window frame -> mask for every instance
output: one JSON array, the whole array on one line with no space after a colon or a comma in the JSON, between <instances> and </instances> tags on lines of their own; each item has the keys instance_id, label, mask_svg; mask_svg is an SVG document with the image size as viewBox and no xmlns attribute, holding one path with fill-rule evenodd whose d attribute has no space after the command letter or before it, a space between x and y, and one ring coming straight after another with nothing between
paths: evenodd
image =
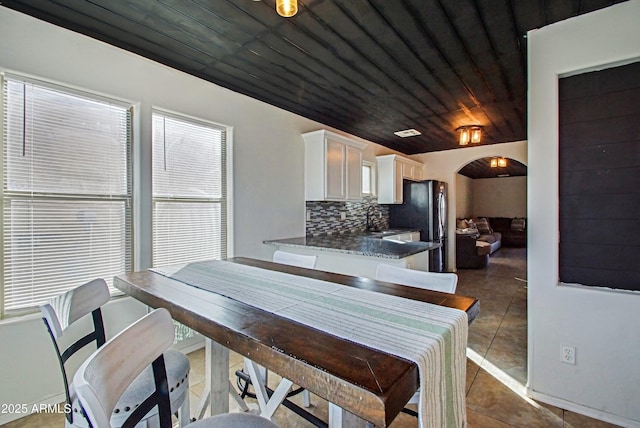
<instances>
[{"instance_id":1,"label":"window frame","mask_svg":"<svg viewBox=\"0 0 640 428\"><path fill-rule=\"evenodd\" d=\"M0 188L0 203L2 207L0 214L0 228L2 235L0 242L0 265L3 271L0 275L0 320L16 318L37 312L39 303L28 307L6 309L5 286L5 242L4 238L5 206L5 200L34 200L39 199L49 201L74 201L83 202L117 200L122 201L125 207L123 221L125 236L122 250L125 256L124 263L127 270L131 271L135 265L136 250L135 245L135 232L134 228L136 212L134 203L135 199L134 178L134 151L135 141L134 132L135 112L133 103L125 100L107 96L88 90L84 90L14 73L0 71L0 127L2 131L0 172L3 182ZM125 194L87 193L62 191L58 193L54 192L20 191L5 191L5 167L7 150L5 114L9 114L5 101L6 95L6 86L8 81L19 82L52 91L59 92L64 95L116 106L126 111L126 136L124 160L125 164L124 170L126 174ZM112 297L124 295L118 290L110 287Z\"/></svg>"},{"instance_id":2,"label":"window frame","mask_svg":"<svg viewBox=\"0 0 640 428\"><path fill-rule=\"evenodd\" d=\"M370 192L364 192L364 185L365 182L364 177L364 173L362 173L362 185L363 187L362 192L363 196L377 196L377 188L376 183L377 185L376 174L376 163L371 161L363 160L361 168L364 170L364 168L369 168L370 174L369 180Z\"/></svg>"},{"instance_id":3,"label":"window frame","mask_svg":"<svg viewBox=\"0 0 640 428\"><path fill-rule=\"evenodd\" d=\"M155 196L153 170L150 174L151 185L150 190L151 210L150 214L152 222L150 257L152 266L156 266L155 243L155 211L157 202L165 202L188 203L199 202L215 204L220 203L222 207L221 211L224 234L223 253L225 257L230 257L233 249L232 220L232 155L233 128L216 122L160 108L152 107L150 118L152 129L155 116L159 115L167 118L221 131L223 135L222 161L223 165L221 178L223 186L220 199L207 197L199 198L191 196L183 197L179 196L175 197ZM153 149L153 135L151 140L151 157L152 169L154 164Z\"/></svg>"}]
</instances>

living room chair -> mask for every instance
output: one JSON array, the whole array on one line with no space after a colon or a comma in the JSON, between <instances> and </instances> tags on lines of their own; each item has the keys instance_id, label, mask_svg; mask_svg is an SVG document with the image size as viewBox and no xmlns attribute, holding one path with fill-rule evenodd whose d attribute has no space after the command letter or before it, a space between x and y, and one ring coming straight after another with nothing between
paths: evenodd
<instances>
[{"instance_id":1,"label":"living room chair","mask_svg":"<svg viewBox=\"0 0 640 428\"><path fill-rule=\"evenodd\" d=\"M175 333L171 317L167 309L161 308L153 311L130 326L110 340L83 363L74 376L73 385L76 391L84 413L94 428L107 428L113 426L111 416L123 394L141 372L151 369L153 378L153 388L145 397L141 404L130 413L121 428L133 427L150 412L154 415L160 428L172 428L171 405L168 390L170 386L167 376L165 355L168 348L173 344ZM245 413L219 415L191 423L189 428L274 428L278 427L268 420L257 415Z\"/></svg>"},{"instance_id":2,"label":"living room chair","mask_svg":"<svg viewBox=\"0 0 640 428\"><path fill-rule=\"evenodd\" d=\"M457 286L458 278L455 273L443 273L420 271L382 263L377 265L376 274L376 279L378 280L426 289L450 293L455 293Z\"/></svg>"},{"instance_id":3,"label":"living room chair","mask_svg":"<svg viewBox=\"0 0 640 428\"><path fill-rule=\"evenodd\" d=\"M67 373L66 362L79 351L94 342L99 350L105 343L106 339L101 307L109 301L110 296L107 284L103 279L96 279L52 299L40 307L43 319L53 343L59 363L65 388L66 402L72 410L66 414L65 427L89 427L87 421L82 417L76 394ZM185 354L172 350L167 350L165 358L171 390L170 395L171 413L177 413L181 428L189 424L189 402L188 379L190 364ZM141 402L141 398L151 390L153 378L150 369L146 373L134 382L126 391L119 402L114 404L115 413L112 415L114 423L119 426L131 409L135 409ZM79 321L91 313L93 326L91 331L64 349L70 338L64 337L69 328L74 325L73 331L77 333ZM120 359L130 356L125 353Z\"/></svg>"},{"instance_id":4,"label":"living room chair","mask_svg":"<svg viewBox=\"0 0 640 428\"><path fill-rule=\"evenodd\" d=\"M455 273L442 273L419 271L382 263L377 265L376 274L376 279L383 281L419 288L450 293L455 293L457 287L458 277ZM420 397L420 389L414 394L406 404L418 404ZM415 412L405 409L405 412L417 416Z\"/></svg>"}]
</instances>

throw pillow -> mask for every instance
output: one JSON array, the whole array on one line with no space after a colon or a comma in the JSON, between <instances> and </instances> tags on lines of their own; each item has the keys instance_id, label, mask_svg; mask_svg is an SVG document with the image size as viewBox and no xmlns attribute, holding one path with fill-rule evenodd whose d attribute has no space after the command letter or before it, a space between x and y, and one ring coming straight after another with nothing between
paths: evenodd
<instances>
[{"instance_id":1,"label":"throw pillow","mask_svg":"<svg viewBox=\"0 0 640 428\"><path fill-rule=\"evenodd\" d=\"M478 229L481 234L489 234L493 233L488 220L487 218L478 218L475 222L476 225Z\"/></svg>"},{"instance_id":2,"label":"throw pillow","mask_svg":"<svg viewBox=\"0 0 640 428\"><path fill-rule=\"evenodd\" d=\"M469 227L468 223L466 219L458 219L457 222L457 228L460 229L465 229Z\"/></svg>"},{"instance_id":3,"label":"throw pillow","mask_svg":"<svg viewBox=\"0 0 640 428\"><path fill-rule=\"evenodd\" d=\"M513 218L511 222L511 230L514 231L524 231L525 229L525 218Z\"/></svg>"},{"instance_id":4,"label":"throw pillow","mask_svg":"<svg viewBox=\"0 0 640 428\"><path fill-rule=\"evenodd\" d=\"M479 234L478 227L477 229L477 225L472 218L467 220L468 224L468 228L474 230L476 234Z\"/></svg>"}]
</instances>

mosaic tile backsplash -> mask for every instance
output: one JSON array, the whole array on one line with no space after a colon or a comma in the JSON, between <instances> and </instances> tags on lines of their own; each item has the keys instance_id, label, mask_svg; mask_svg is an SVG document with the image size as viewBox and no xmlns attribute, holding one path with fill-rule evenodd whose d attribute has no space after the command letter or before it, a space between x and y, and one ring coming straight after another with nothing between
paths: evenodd
<instances>
[{"instance_id":1,"label":"mosaic tile backsplash","mask_svg":"<svg viewBox=\"0 0 640 428\"><path fill-rule=\"evenodd\" d=\"M311 201L306 202L307 219L306 224L306 236L316 236L345 233L365 230L366 224L366 216L367 210L370 210L370 218L374 227L381 229L385 229L389 228L389 213L388 206L377 204L377 199L374 197L369 197L360 202L345 202ZM341 219L342 212L345 216L345 220Z\"/></svg>"}]
</instances>

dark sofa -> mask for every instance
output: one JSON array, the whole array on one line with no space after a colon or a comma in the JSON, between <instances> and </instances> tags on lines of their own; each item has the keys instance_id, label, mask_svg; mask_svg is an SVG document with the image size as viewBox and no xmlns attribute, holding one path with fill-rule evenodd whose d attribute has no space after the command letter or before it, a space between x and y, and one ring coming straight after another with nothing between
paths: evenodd
<instances>
[{"instance_id":1,"label":"dark sofa","mask_svg":"<svg viewBox=\"0 0 640 428\"><path fill-rule=\"evenodd\" d=\"M527 242L526 222L524 218L487 217L492 231L501 233L501 237L502 246L509 247L525 247Z\"/></svg>"},{"instance_id":2,"label":"dark sofa","mask_svg":"<svg viewBox=\"0 0 640 428\"><path fill-rule=\"evenodd\" d=\"M456 267L464 269L476 269L485 267L489 262L490 244L482 241L478 241L478 235L464 234L456 234Z\"/></svg>"},{"instance_id":3,"label":"dark sofa","mask_svg":"<svg viewBox=\"0 0 640 428\"><path fill-rule=\"evenodd\" d=\"M477 217L470 220L458 219L456 234L456 267L471 269L484 268L489 262L489 256L502 246L509 247L526 247L526 238L525 218L483 217Z\"/></svg>"}]
</instances>

